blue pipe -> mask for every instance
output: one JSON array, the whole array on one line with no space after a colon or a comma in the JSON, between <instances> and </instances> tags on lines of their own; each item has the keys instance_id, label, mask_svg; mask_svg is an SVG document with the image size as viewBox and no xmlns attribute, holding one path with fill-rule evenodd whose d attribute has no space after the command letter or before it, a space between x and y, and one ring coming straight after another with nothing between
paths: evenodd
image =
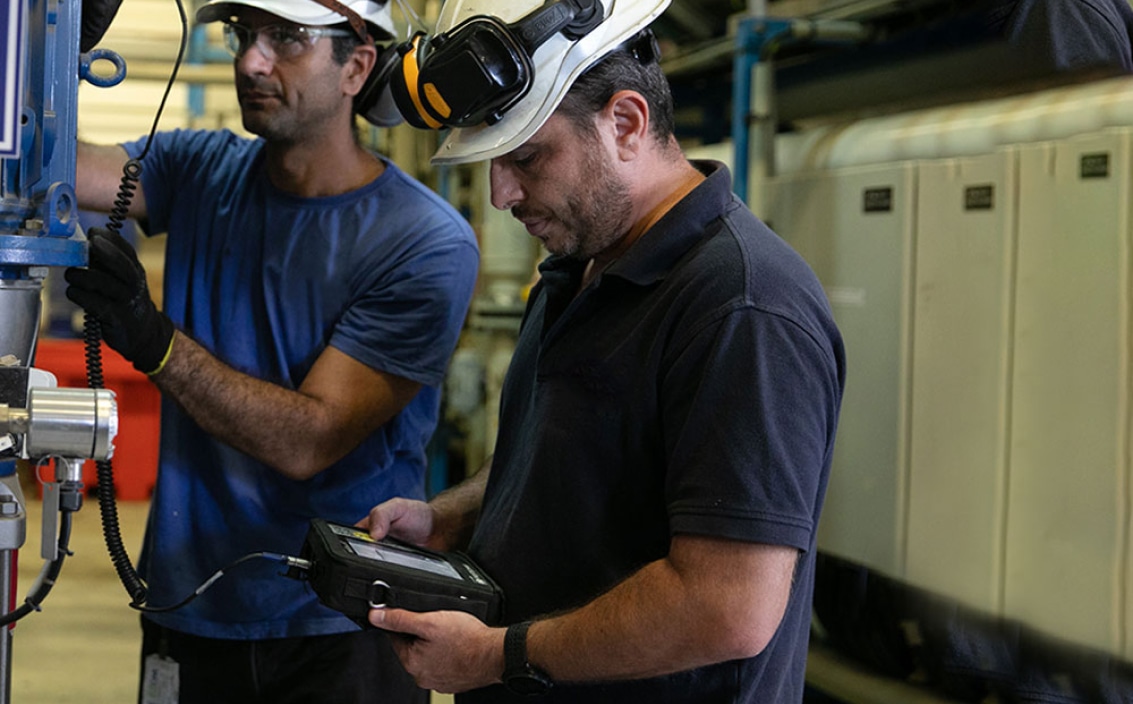
<instances>
[{"instance_id":1,"label":"blue pipe","mask_svg":"<svg viewBox=\"0 0 1133 704\"><path fill-rule=\"evenodd\" d=\"M733 66L732 124L731 130L733 143L733 190L743 201L748 202L750 159L750 127L752 92L752 73L760 61L765 59L765 47L790 35L793 24L792 20L787 20L759 17L743 17L737 25Z\"/></svg>"},{"instance_id":2,"label":"blue pipe","mask_svg":"<svg viewBox=\"0 0 1133 704\"><path fill-rule=\"evenodd\" d=\"M830 21L785 19L750 16L741 19L737 24L733 65L733 86L732 131L734 158L733 191L747 203L749 189L751 112L753 95L752 80L753 72L760 62L769 60L779 46L788 41L815 41L844 43L861 42L869 39L869 30L858 22L834 20ZM755 116L769 119L774 115Z\"/></svg>"},{"instance_id":3,"label":"blue pipe","mask_svg":"<svg viewBox=\"0 0 1133 704\"><path fill-rule=\"evenodd\" d=\"M191 64L216 63L231 63L232 57L226 49L216 46L208 41L206 26L198 24L191 29L187 57L187 61ZM198 84L190 84L188 88L189 113L192 118L198 118L203 116L206 110L205 99L205 86Z\"/></svg>"}]
</instances>

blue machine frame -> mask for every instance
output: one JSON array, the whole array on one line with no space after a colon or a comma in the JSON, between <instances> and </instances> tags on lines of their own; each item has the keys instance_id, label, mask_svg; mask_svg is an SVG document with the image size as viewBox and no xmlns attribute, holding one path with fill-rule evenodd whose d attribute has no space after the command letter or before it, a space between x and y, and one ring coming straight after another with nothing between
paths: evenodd
<instances>
[{"instance_id":1,"label":"blue machine frame","mask_svg":"<svg viewBox=\"0 0 1133 704\"><path fill-rule=\"evenodd\" d=\"M114 85L125 77L125 68L119 56L103 50L80 55L81 3L52 0L8 0L27 3L21 35L23 56L22 103L18 137L20 157L0 160L0 181L3 191L0 200L0 279L27 279L29 267L80 266L87 262L87 244L78 222L78 207L74 189L76 162L78 85L81 78L100 86ZM106 77L93 74L91 63L102 58L116 65L116 74Z\"/></svg>"}]
</instances>

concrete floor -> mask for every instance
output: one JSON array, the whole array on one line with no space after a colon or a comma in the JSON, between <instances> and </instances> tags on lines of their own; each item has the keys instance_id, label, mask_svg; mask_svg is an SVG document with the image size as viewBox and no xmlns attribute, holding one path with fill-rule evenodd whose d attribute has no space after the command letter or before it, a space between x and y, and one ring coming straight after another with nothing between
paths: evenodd
<instances>
[{"instance_id":1,"label":"concrete floor","mask_svg":"<svg viewBox=\"0 0 1133 704\"><path fill-rule=\"evenodd\" d=\"M136 701L140 634L137 612L128 607L129 599L116 574L105 547L97 502L89 498L74 516L71 544L73 555L66 560L55 586L42 604L42 612L31 613L17 623L12 636L11 702L22 704L120 704ZM20 551L17 602L21 604L43 563L40 557L41 507L38 501L28 499L27 541ZM148 506L145 502L119 502L118 507L122 538L131 558L136 561Z\"/></svg>"},{"instance_id":2,"label":"concrete floor","mask_svg":"<svg viewBox=\"0 0 1133 704\"><path fill-rule=\"evenodd\" d=\"M138 613L129 607L127 594L119 581L105 547L97 502L90 498L74 516L71 544L73 555L66 560L57 582L38 613L31 613L16 624L12 638L11 700L12 704L126 704L137 701L139 631ZM27 541L20 552L17 603L21 603L43 564L40 557L41 503L28 499ZM124 544L135 563L141 542L148 502L118 502L118 514ZM434 704L451 703L451 696L433 695Z\"/></svg>"}]
</instances>

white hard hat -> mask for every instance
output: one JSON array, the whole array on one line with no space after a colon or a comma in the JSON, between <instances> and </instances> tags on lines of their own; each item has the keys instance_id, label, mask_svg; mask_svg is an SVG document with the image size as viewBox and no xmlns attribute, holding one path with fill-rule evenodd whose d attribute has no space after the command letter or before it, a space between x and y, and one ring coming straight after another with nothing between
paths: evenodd
<instances>
[{"instance_id":1,"label":"white hard hat","mask_svg":"<svg viewBox=\"0 0 1133 704\"><path fill-rule=\"evenodd\" d=\"M310 26L325 26L341 24L348 21L347 16L315 0L211 0L197 10L196 19L201 23L226 20L239 12L241 7L255 8L298 24ZM355 13L370 26L371 35L376 39L387 39L396 36L389 0L342 0L342 5Z\"/></svg>"},{"instance_id":2,"label":"white hard hat","mask_svg":"<svg viewBox=\"0 0 1133 704\"><path fill-rule=\"evenodd\" d=\"M588 68L652 22L668 5L671 0L601 0L606 18L581 39L571 39L557 33L536 49L533 55L533 80L530 90L495 123L452 129L430 162L437 165L456 164L495 158L514 150L531 137L552 114L576 79ZM449 0L442 6L436 26L437 35L449 31L472 17L488 15L510 24L545 6L544 0Z\"/></svg>"}]
</instances>

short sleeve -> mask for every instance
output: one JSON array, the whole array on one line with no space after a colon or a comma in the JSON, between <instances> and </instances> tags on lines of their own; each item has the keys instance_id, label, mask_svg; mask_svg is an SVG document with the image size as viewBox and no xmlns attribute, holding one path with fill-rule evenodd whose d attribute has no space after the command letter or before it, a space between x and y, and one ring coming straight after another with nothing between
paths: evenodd
<instances>
[{"instance_id":1,"label":"short sleeve","mask_svg":"<svg viewBox=\"0 0 1133 704\"><path fill-rule=\"evenodd\" d=\"M668 436L666 489L672 531L707 535L810 549L814 540L815 520L824 491L840 396L839 367L828 346L792 319L745 304L725 312L692 332L669 365L662 382L663 416Z\"/></svg>"},{"instance_id":2,"label":"short sleeve","mask_svg":"<svg viewBox=\"0 0 1133 704\"><path fill-rule=\"evenodd\" d=\"M332 346L374 368L427 385L440 385L464 321L477 275L478 253L471 235L463 236L464 226L453 220L425 233L421 239L429 244L419 247L378 278L363 277L362 289L336 326L330 342Z\"/></svg>"}]
</instances>

